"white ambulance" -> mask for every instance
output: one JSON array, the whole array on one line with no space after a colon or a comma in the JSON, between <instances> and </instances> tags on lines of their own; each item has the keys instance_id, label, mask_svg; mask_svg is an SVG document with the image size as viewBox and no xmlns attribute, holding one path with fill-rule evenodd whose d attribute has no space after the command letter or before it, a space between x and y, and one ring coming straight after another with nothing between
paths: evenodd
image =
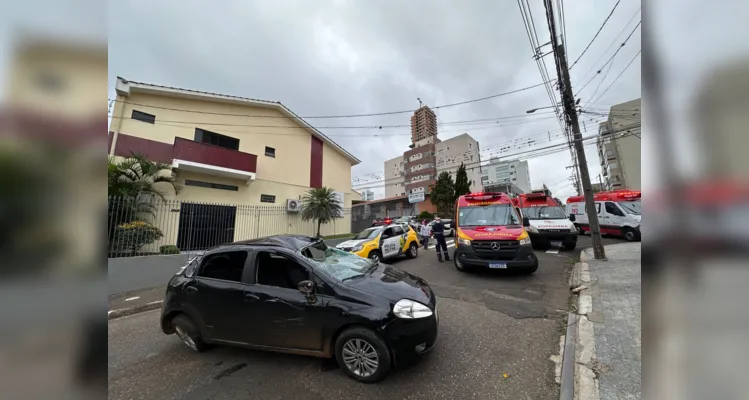
<instances>
[{"instance_id":1,"label":"white ambulance","mask_svg":"<svg viewBox=\"0 0 749 400\"><path fill-rule=\"evenodd\" d=\"M622 237L628 241L640 240L641 202L641 192L623 189L613 191L597 193L593 196L602 234ZM590 231L588 216L585 209L585 201L583 196L572 196L567 199L566 208L567 213L582 235Z\"/></svg>"}]
</instances>

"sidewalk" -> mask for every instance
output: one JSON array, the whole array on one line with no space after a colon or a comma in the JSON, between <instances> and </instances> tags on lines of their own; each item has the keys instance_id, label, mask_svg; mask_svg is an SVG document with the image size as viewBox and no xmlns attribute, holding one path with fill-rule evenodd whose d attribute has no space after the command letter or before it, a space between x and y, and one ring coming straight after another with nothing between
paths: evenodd
<instances>
[{"instance_id":1,"label":"sidewalk","mask_svg":"<svg viewBox=\"0 0 749 400\"><path fill-rule=\"evenodd\" d=\"M588 288L580 292L578 313L582 315L579 319L576 358L575 398L582 400L640 399L641 394L641 243L624 243L605 246L607 261L594 260L592 249L587 249L581 253L581 283Z\"/></svg>"}]
</instances>

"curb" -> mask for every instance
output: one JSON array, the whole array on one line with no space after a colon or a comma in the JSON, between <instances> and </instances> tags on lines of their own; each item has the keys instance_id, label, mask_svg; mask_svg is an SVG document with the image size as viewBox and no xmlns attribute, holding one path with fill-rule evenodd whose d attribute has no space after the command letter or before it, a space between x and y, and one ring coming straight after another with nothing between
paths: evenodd
<instances>
[{"instance_id":1,"label":"curb","mask_svg":"<svg viewBox=\"0 0 749 400\"><path fill-rule=\"evenodd\" d=\"M108 311L108 320L111 320L135 314L160 308L163 304L163 300L159 300L136 306L127 308L112 310Z\"/></svg>"},{"instance_id":2,"label":"curb","mask_svg":"<svg viewBox=\"0 0 749 400\"><path fill-rule=\"evenodd\" d=\"M593 324L588 318L588 313L592 312L592 296L582 290L578 296L577 325L577 335L575 344L574 375L574 399L579 400L599 400L598 381L593 366L596 358L594 329ZM585 285L590 287L591 279L587 256L584 249L580 254L580 263L575 264L575 269L579 269L579 280L578 285Z\"/></svg>"}]
</instances>

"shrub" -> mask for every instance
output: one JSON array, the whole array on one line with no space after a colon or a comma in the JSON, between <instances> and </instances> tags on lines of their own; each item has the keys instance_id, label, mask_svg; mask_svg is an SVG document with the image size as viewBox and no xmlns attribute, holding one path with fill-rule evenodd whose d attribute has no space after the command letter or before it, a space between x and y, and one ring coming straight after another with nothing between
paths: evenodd
<instances>
[{"instance_id":1,"label":"shrub","mask_svg":"<svg viewBox=\"0 0 749 400\"><path fill-rule=\"evenodd\" d=\"M159 249L160 254L167 254L165 255L172 254L180 254L180 250L177 246L173 245L161 245Z\"/></svg>"},{"instance_id":2,"label":"shrub","mask_svg":"<svg viewBox=\"0 0 749 400\"><path fill-rule=\"evenodd\" d=\"M418 219L421 220L426 219L428 220L433 219L433 214L427 211L423 211L419 214Z\"/></svg>"},{"instance_id":3,"label":"shrub","mask_svg":"<svg viewBox=\"0 0 749 400\"><path fill-rule=\"evenodd\" d=\"M144 246L150 244L163 237L163 234L160 229L144 221L136 220L136 221L120 224L115 229L112 246L114 251L124 251L128 250L134 253Z\"/></svg>"}]
</instances>

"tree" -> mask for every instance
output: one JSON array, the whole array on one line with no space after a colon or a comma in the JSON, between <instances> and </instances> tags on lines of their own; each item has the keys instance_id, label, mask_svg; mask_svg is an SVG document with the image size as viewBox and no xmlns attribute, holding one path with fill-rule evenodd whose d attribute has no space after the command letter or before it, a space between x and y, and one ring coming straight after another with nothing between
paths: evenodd
<instances>
[{"instance_id":1,"label":"tree","mask_svg":"<svg viewBox=\"0 0 749 400\"><path fill-rule=\"evenodd\" d=\"M441 172L439 175L436 183L430 195L432 203L436 205L441 212L449 212L450 209L455 199L455 185L448 172Z\"/></svg>"},{"instance_id":2,"label":"tree","mask_svg":"<svg viewBox=\"0 0 749 400\"><path fill-rule=\"evenodd\" d=\"M555 197L554 198L554 199L557 203L558 205L562 206L564 205L562 201L559 198Z\"/></svg>"},{"instance_id":3,"label":"tree","mask_svg":"<svg viewBox=\"0 0 749 400\"><path fill-rule=\"evenodd\" d=\"M160 232L151 234L159 229L154 227L146 229L139 225L132 229L125 230L129 223L143 220L144 215L155 215L156 207L154 203L155 198L165 200L165 192L160 187L171 187L177 195L180 191L175 178L171 174L171 165L147 159L144 155L134 153L129 157L116 163L112 157L108 158L108 190L109 200L108 213L110 250L122 250L122 245L113 241L118 242L128 239L131 232L137 232L142 244L133 250L150 243L159 238Z\"/></svg>"},{"instance_id":4,"label":"tree","mask_svg":"<svg viewBox=\"0 0 749 400\"><path fill-rule=\"evenodd\" d=\"M317 236L320 237L321 224L330 222L333 218L339 218L342 214L343 209L332 188L323 187L321 188L312 188L302 197L302 220L307 221L313 220L317 222Z\"/></svg>"},{"instance_id":5,"label":"tree","mask_svg":"<svg viewBox=\"0 0 749 400\"><path fill-rule=\"evenodd\" d=\"M456 174L454 194L454 198L453 203L460 196L470 193L470 182L468 179L466 170L465 166L462 162L458 169Z\"/></svg>"}]
</instances>

